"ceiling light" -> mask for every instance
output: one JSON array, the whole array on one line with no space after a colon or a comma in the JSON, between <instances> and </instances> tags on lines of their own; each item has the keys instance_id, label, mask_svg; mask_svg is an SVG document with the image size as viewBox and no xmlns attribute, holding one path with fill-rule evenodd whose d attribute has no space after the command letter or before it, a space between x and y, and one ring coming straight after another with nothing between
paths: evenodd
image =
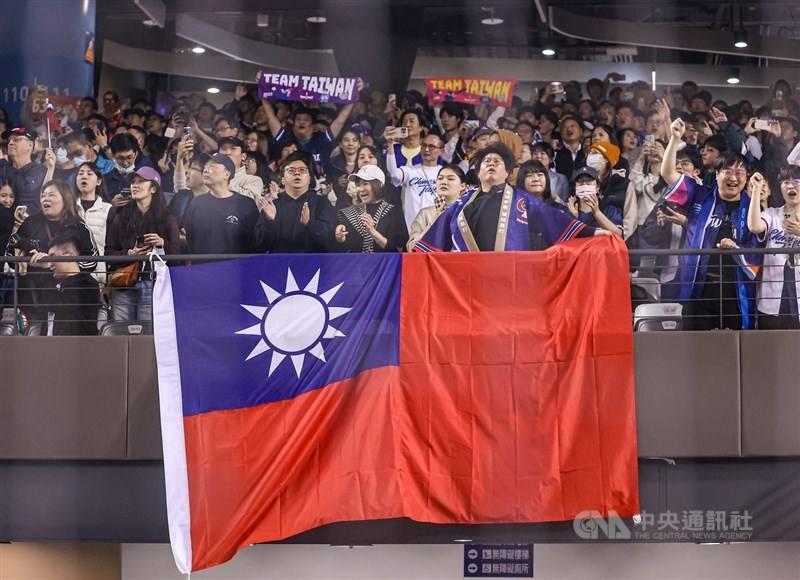
<instances>
[{"instance_id":1,"label":"ceiling light","mask_svg":"<svg viewBox=\"0 0 800 580\"><path fill-rule=\"evenodd\" d=\"M748 35L746 31L741 29L735 33L734 38L734 46L737 48L747 48L749 44L748 41Z\"/></svg>"},{"instance_id":2,"label":"ceiling light","mask_svg":"<svg viewBox=\"0 0 800 580\"><path fill-rule=\"evenodd\" d=\"M152 19L147 19L143 20L143 25L147 27L156 27L158 26L158 22Z\"/></svg>"},{"instance_id":3,"label":"ceiling light","mask_svg":"<svg viewBox=\"0 0 800 580\"><path fill-rule=\"evenodd\" d=\"M470 543L473 541L470 539L453 539L452 541L456 543Z\"/></svg>"},{"instance_id":4,"label":"ceiling light","mask_svg":"<svg viewBox=\"0 0 800 580\"><path fill-rule=\"evenodd\" d=\"M481 20L481 23L488 26L492 26L501 24L505 21L503 19L492 16L488 17Z\"/></svg>"},{"instance_id":5,"label":"ceiling light","mask_svg":"<svg viewBox=\"0 0 800 580\"><path fill-rule=\"evenodd\" d=\"M547 46L542 49L542 55L550 57L551 56L555 56L556 52L553 47L549 46Z\"/></svg>"},{"instance_id":6,"label":"ceiling light","mask_svg":"<svg viewBox=\"0 0 800 580\"><path fill-rule=\"evenodd\" d=\"M216 94L220 93L220 89L217 87L209 87L207 90L208 93L212 94Z\"/></svg>"},{"instance_id":7,"label":"ceiling light","mask_svg":"<svg viewBox=\"0 0 800 580\"><path fill-rule=\"evenodd\" d=\"M206 50L204 47L196 46L192 48L191 51L196 54L202 54L206 52Z\"/></svg>"},{"instance_id":8,"label":"ceiling light","mask_svg":"<svg viewBox=\"0 0 800 580\"><path fill-rule=\"evenodd\" d=\"M261 28L265 28L269 27L269 15L267 14L258 14L256 18L256 21L257 27Z\"/></svg>"},{"instance_id":9,"label":"ceiling light","mask_svg":"<svg viewBox=\"0 0 800 580\"><path fill-rule=\"evenodd\" d=\"M727 84L740 84L740 68L732 68L729 72L727 80Z\"/></svg>"},{"instance_id":10,"label":"ceiling light","mask_svg":"<svg viewBox=\"0 0 800 580\"><path fill-rule=\"evenodd\" d=\"M306 19L308 23L318 24L322 24L327 22L327 18L324 16L319 15L317 16L310 16Z\"/></svg>"}]
</instances>

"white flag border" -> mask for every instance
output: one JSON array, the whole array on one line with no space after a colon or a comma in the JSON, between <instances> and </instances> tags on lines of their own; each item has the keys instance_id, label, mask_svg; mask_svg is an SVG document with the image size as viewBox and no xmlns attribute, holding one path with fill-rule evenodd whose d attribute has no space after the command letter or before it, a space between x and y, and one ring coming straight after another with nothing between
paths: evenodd
<instances>
[{"instance_id":1,"label":"white flag border","mask_svg":"<svg viewBox=\"0 0 800 580\"><path fill-rule=\"evenodd\" d=\"M169 269L163 262L155 264L156 278L153 295L154 336L158 374L158 382L168 521L170 542L177 568L183 574L191 573L192 567L191 522L189 500L188 474L187 469L179 356L177 344L173 296Z\"/></svg>"}]
</instances>

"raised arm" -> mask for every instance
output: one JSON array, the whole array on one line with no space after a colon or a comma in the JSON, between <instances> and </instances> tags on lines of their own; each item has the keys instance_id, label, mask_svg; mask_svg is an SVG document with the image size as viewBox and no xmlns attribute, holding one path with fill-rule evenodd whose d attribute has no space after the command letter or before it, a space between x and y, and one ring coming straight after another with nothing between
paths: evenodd
<instances>
[{"instance_id":1,"label":"raised arm","mask_svg":"<svg viewBox=\"0 0 800 580\"><path fill-rule=\"evenodd\" d=\"M765 190L768 186L766 181L760 173L756 172L751 177L747 186L747 190L750 195L750 201L747 219L747 224L748 228L753 234L760 235L766 230L766 225L762 219L761 214L761 198Z\"/></svg>"},{"instance_id":2,"label":"raised arm","mask_svg":"<svg viewBox=\"0 0 800 580\"><path fill-rule=\"evenodd\" d=\"M669 142L665 150L661 168L661 176L669 187L677 182L680 176L676 168L676 158L677 150L686 129L685 124L682 119L678 118L670 124L670 132L671 134Z\"/></svg>"},{"instance_id":3,"label":"raised arm","mask_svg":"<svg viewBox=\"0 0 800 580\"><path fill-rule=\"evenodd\" d=\"M330 130L334 138L336 138L349 118L354 107L354 103L348 103L342 107L337 116L330 125Z\"/></svg>"}]
</instances>

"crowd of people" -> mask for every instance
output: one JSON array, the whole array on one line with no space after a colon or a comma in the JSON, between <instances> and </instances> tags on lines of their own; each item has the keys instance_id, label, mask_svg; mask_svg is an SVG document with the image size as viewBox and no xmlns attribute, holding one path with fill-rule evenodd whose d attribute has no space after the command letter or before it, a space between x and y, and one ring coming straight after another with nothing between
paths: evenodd
<instances>
[{"instance_id":1,"label":"crowd of people","mask_svg":"<svg viewBox=\"0 0 800 580\"><path fill-rule=\"evenodd\" d=\"M113 321L149 320L154 279L149 264L48 263L47 256L112 256L313 252L493 251L542 249L576 237L614 235L636 249L741 249L741 253L638 258L630 264L634 277L659 279L661 300L682 302L688 328L800 328L794 254L753 254L752 247L789 248L800 245L800 109L787 82L776 82L765 104L723 102L691 81L657 95L644 83L625 84L613 72L604 80L546 84L528 103L515 96L510 107L447 103L432 108L418 90L395 96L361 86L360 100L341 106L261 100L255 86L238 85L231 101L219 109L196 94L175 99L164 116L147 101L129 102L109 90L99 102L87 96L49 144L42 125L23 118L16 124L0 109L0 123L7 128L0 143L0 242L8 255L29 256L29 263L5 267L2 296L6 306L15 283L28 321L45 325L47 334L96 334L97 306L106 301Z\"/></svg>"}]
</instances>

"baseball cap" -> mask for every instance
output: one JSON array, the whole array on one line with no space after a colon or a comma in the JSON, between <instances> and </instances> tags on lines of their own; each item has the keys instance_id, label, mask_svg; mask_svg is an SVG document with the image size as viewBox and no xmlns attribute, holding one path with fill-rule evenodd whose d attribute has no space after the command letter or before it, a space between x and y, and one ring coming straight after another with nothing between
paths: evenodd
<instances>
[{"instance_id":1,"label":"baseball cap","mask_svg":"<svg viewBox=\"0 0 800 580\"><path fill-rule=\"evenodd\" d=\"M160 174L156 170L151 167L143 166L136 170L134 174L146 180L154 182L160 186L161 184L161 178Z\"/></svg>"},{"instance_id":2,"label":"baseball cap","mask_svg":"<svg viewBox=\"0 0 800 580\"><path fill-rule=\"evenodd\" d=\"M591 145L590 149L594 149L601 153L608 161L611 167L615 166L619 160L621 153L620 148L613 144L605 141L597 141Z\"/></svg>"},{"instance_id":3,"label":"baseball cap","mask_svg":"<svg viewBox=\"0 0 800 580\"><path fill-rule=\"evenodd\" d=\"M576 181L580 177L584 176L588 176L599 182L600 181L598 173L595 169L585 166L578 169L574 172L572 177L572 181ZM596 142L593 146L597 145Z\"/></svg>"},{"instance_id":4,"label":"baseball cap","mask_svg":"<svg viewBox=\"0 0 800 580\"><path fill-rule=\"evenodd\" d=\"M233 162L228 155L217 153L212 156L209 162L217 163L223 165L229 173L232 178L235 174L236 168Z\"/></svg>"},{"instance_id":5,"label":"baseball cap","mask_svg":"<svg viewBox=\"0 0 800 580\"><path fill-rule=\"evenodd\" d=\"M380 182L382 186L385 184L386 179L383 170L374 165L363 165L356 173L349 175L348 181L353 181L357 179L365 181L369 181L376 180Z\"/></svg>"},{"instance_id":6,"label":"baseball cap","mask_svg":"<svg viewBox=\"0 0 800 580\"><path fill-rule=\"evenodd\" d=\"M2 136L4 140L8 140L14 136L22 136L27 138L33 142L36 140L36 135L32 132L23 127L18 127L5 131Z\"/></svg>"},{"instance_id":7,"label":"baseball cap","mask_svg":"<svg viewBox=\"0 0 800 580\"><path fill-rule=\"evenodd\" d=\"M217 142L219 149L224 145L229 144L239 148L243 151L247 151L247 148L243 141L236 137L226 137L218 140Z\"/></svg>"}]
</instances>

